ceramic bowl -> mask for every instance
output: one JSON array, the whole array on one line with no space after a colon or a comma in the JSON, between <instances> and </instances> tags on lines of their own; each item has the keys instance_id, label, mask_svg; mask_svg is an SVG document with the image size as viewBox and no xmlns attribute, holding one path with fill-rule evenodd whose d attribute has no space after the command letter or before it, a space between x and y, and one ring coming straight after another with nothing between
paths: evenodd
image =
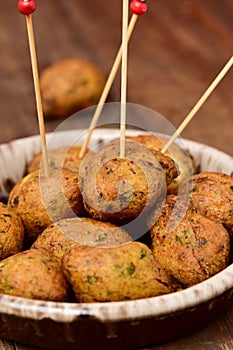
<instances>
[{"instance_id":1,"label":"ceramic bowl","mask_svg":"<svg viewBox=\"0 0 233 350\"><path fill-rule=\"evenodd\" d=\"M205 281L187 289L166 295L139 300L101 303L65 303L47 302L4 295L0 295L0 336L25 344L56 349L79 350L95 349L108 350L123 350L143 347L160 343L185 334L203 326L210 321L222 310L227 299L232 297L233 291L233 263L221 272ZM7 193L16 182L23 176L26 164L40 148L40 140L39 136L35 136L17 140L0 146L0 167L1 171L0 188L3 195ZM186 147L190 150L201 171L220 171L231 175L233 171L233 158L216 149L196 142L185 140ZM81 132L80 130L59 132L53 139L53 147L70 145ZM103 139L108 141L118 135L118 130L98 129L93 134L91 145L97 145ZM131 134L138 133L133 130Z\"/></svg>"}]
</instances>

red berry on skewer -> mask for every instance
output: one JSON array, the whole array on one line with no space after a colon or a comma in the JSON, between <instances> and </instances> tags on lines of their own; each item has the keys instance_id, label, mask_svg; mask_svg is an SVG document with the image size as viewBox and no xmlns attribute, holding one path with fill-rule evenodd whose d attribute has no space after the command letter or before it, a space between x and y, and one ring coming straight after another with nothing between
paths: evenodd
<instances>
[{"instance_id":1,"label":"red berry on skewer","mask_svg":"<svg viewBox=\"0 0 233 350\"><path fill-rule=\"evenodd\" d=\"M36 5L35 0L19 0L18 3L18 8L19 12L25 15L29 15L33 13L36 9Z\"/></svg>"},{"instance_id":2,"label":"red berry on skewer","mask_svg":"<svg viewBox=\"0 0 233 350\"><path fill-rule=\"evenodd\" d=\"M145 1L139 0L133 0L130 4L130 8L131 12L132 12L137 15L141 15L145 13L147 10L147 3L146 5Z\"/></svg>"}]
</instances>

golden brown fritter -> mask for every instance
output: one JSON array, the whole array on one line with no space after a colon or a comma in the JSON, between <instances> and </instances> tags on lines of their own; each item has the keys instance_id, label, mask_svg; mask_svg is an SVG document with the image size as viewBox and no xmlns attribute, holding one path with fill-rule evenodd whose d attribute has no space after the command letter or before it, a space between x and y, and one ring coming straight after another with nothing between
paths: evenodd
<instances>
[{"instance_id":1,"label":"golden brown fritter","mask_svg":"<svg viewBox=\"0 0 233 350\"><path fill-rule=\"evenodd\" d=\"M82 160L81 158L80 160L79 154L81 150L81 146L73 146L69 147L61 147L54 149L48 150L48 158L49 166L52 167L61 167L69 169L75 172L78 172L79 167ZM35 154L33 158L30 163L29 163L27 168L27 172L30 173L40 168L41 161L41 157L42 153L40 152L36 154ZM89 152L88 149L85 154Z\"/></svg>"},{"instance_id":2,"label":"golden brown fritter","mask_svg":"<svg viewBox=\"0 0 233 350\"><path fill-rule=\"evenodd\" d=\"M57 223L51 225L44 230L33 244L32 248L41 249L45 250L54 255L61 260L64 254L72 248L78 245L85 245L95 247L109 247L123 244L132 240L126 231L110 223L98 221L88 218L71 218L58 221Z\"/></svg>"},{"instance_id":3,"label":"golden brown fritter","mask_svg":"<svg viewBox=\"0 0 233 350\"><path fill-rule=\"evenodd\" d=\"M222 224L214 222L203 216L194 208L189 204L184 218L180 217L180 214L183 210L184 202L176 197L172 195L167 197L167 201L159 218L154 222L154 226L150 229L152 240L152 250L154 255L164 269L178 281L185 286L191 286L204 280L214 275L225 268L228 265L230 252L230 244L229 235Z\"/></svg>"},{"instance_id":4,"label":"golden brown fritter","mask_svg":"<svg viewBox=\"0 0 233 350\"><path fill-rule=\"evenodd\" d=\"M233 226L233 178L227 174L215 172L204 172L197 174L185 181L191 183L192 188L191 195L193 206L197 208L203 216L220 223L222 223L229 227Z\"/></svg>"},{"instance_id":5,"label":"golden brown fritter","mask_svg":"<svg viewBox=\"0 0 233 350\"><path fill-rule=\"evenodd\" d=\"M102 71L97 67L89 62L88 61L72 58L71 59L67 59L56 62L47 68L42 72L40 80L44 115L47 117L66 117L80 110L97 104L105 84L106 78Z\"/></svg>"},{"instance_id":6,"label":"golden brown fritter","mask_svg":"<svg viewBox=\"0 0 233 350\"><path fill-rule=\"evenodd\" d=\"M32 172L18 182L11 191L9 198L9 204L20 217L23 222L25 230L25 238L31 243L35 240L39 233L43 231L48 225L61 219L78 215L83 216L84 212L82 197L80 192L77 173L71 171L67 169L51 168L50 173L48 177L41 175L39 170Z\"/></svg>"},{"instance_id":7,"label":"golden brown fritter","mask_svg":"<svg viewBox=\"0 0 233 350\"><path fill-rule=\"evenodd\" d=\"M21 251L23 247L24 233L24 228L21 219L14 213L12 209L0 202L0 260L1 260L9 256L17 253Z\"/></svg>"},{"instance_id":8,"label":"golden brown fritter","mask_svg":"<svg viewBox=\"0 0 233 350\"><path fill-rule=\"evenodd\" d=\"M63 232L64 231L59 229L60 223L60 222L58 222L50 225L40 234L30 248L35 249L43 250L49 253L54 256L61 261L63 257L64 254L72 248L80 244L76 242L67 237ZM69 219L64 219L60 221L62 222L67 220L71 220Z\"/></svg>"},{"instance_id":9,"label":"golden brown fritter","mask_svg":"<svg viewBox=\"0 0 233 350\"><path fill-rule=\"evenodd\" d=\"M67 300L68 292L68 284L62 272L60 263L55 258L44 252L35 249L31 249L16 254L5 259L0 262L0 293L23 297L33 299L37 299L51 301L63 301Z\"/></svg>"},{"instance_id":10,"label":"golden brown fritter","mask_svg":"<svg viewBox=\"0 0 233 350\"><path fill-rule=\"evenodd\" d=\"M120 246L109 248L97 248L82 246L74 248L69 252L64 255L63 263L65 275L70 282L75 293L76 297L79 302L100 302L128 300L143 298L169 293L174 290L170 285L170 281L166 274L155 260L150 249L144 244L137 242L131 242Z\"/></svg>"},{"instance_id":11,"label":"golden brown fritter","mask_svg":"<svg viewBox=\"0 0 233 350\"><path fill-rule=\"evenodd\" d=\"M100 220L114 222L128 222L134 219L153 206L156 201L166 197L167 189L167 183L170 183L174 177L178 176L178 171L174 161L159 152L154 151L152 152L143 146L131 141L126 141L126 154L125 158L119 158L119 142L113 142L102 149L87 162L81 165L79 173L81 191L84 199L84 205L86 209L92 217Z\"/></svg>"},{"instance_id":12,"label":"golden brown fritter","mask_svg":"<svg viewBox=\"0 0 233 350\"><path fill-rule=\"evenodd\" d=\"M179 175L179 168L177 164L169 157L158 151L152 149L151 151L154 155L159 163L163 172L167 187L168 188L172 183Z\"/></svg>"},{"instance_id":13,"label":"golden brown fritter","mask_svg":"<svg viewBox=\"0 0 233 350\"><path fill-rule=\"evenodd\" d=\"M195 167L195 163L193 158L188 150L182 148L174 142L164 154L168 156L173 159L178 166L180 172L178 177L173 178L171 183L168 186L168 192L171 194L177 194L178 188L181 181L185 178L192 175L196 171ZM161 151L167 143L169 139L165 137L151 134L143 134L136 136L127 136L127 139L137 142L152 150Z\"/></svg>"}]
</instances>

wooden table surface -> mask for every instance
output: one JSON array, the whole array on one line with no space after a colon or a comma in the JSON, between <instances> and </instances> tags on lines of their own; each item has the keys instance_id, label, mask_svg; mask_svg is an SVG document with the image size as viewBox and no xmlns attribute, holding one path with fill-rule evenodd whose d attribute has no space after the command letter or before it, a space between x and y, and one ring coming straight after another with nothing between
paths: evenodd
<instances>
[{"instance_id":1,"label":"wooden table surface","mask_svg":"<svg viewBox=\"0 0 233 350\"><path fill-rule=\"evenodd\" d=\"M139 19L129 46L128 101L151 108L159 112L176 127L178 126L216 75L232 55L233 49L233 0L158 0L148 2L149 12ZM107 75L120 44L121 34L121 1L91 0L57 0L41 1L37 0L37 10L33 16L39 66L40 71L57 60L70 57L79 57L97 64ZM34 96L26 33L25 18L17 12L17 1L1 0L0 5L0 130L0 143L7 142L16 138L38 134L38 125L36 117ZM183 133L183 137L208 144L233 155L233 119L232 78L232 69ZM230 300L228 309L213 323L193 334L169 343L153 347L153 349L170 350L176 349L185 350L233 350L233 300ZM15 344L4 340L0 340L0 350L32 350L32 348ZM111 91L110 101L120 101L120 74L118 74ZM53 131L62 120L46 120L46 131Z\"/></svg>"}]
</instances>

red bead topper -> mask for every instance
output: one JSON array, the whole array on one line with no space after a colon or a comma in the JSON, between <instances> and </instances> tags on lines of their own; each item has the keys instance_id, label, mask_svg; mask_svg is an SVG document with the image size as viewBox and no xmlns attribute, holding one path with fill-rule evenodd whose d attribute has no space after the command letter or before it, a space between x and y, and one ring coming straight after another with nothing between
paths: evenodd
<instances>
[{"instance_id":1,"label":"red bead topper","mask_svg":"<svg viewBox=\"0 0 233 350\"><path fill-rule=\"evenodd\" d=\"M32 14L36 9L36 4L35 0L19 0L18 3L18 9L21 14L28 15Z\"/></svg>"},{"instance_id":2,"label":"red bead topper","mask_svg":"<svg viewBox=\"0 0 233 350\"><path fill-rule=\"evenodd\" d=\"M130 4L130 8L131 12L132 12L137 15L141 15L145 13L147 10L147 3L146 5L145 0L144 1L142 0L133 0Z\"/></svg>"}]
</instances>

